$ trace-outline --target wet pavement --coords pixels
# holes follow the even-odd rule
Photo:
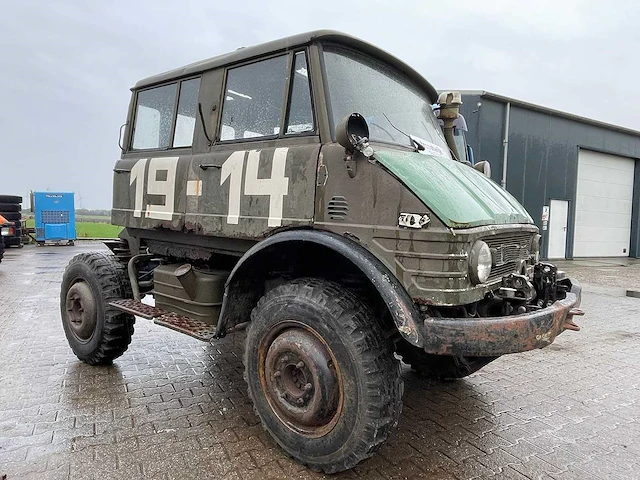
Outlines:
[[[78,361],[67,345],[60,322],[58,302],[60,279],[66,264],[73,255],[102,247],[98,244],[81,243],[74,247],[29,247],[9,250],[0,266],[0,477],[6,473],[7,479],[210,478],[214,479],[321,478],[285,456],[260,426],[248,400],[242,374],[241,354],[244,338],[238,333],[209,345],[138,318],[131,348],[110,367],[90,367]],[[640,286],[640,272],[636,267],[568,265],[568,272],[587,270],[583,306],[588,315],[578,320],[584,330],[566,333],[544,350],[502,357],[467,379],[446,383],[429,382],[404,369],[405,395],[401,423],[377,455],[351,470],[332,478],[427,478],[450,479],[484,478],[627,479],[640,477],[640,299],[629,298],[599,281],[598,268],[628,268],[629,280]]]

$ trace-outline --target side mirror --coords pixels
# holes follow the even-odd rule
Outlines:
[[[490,163],[487,161],[480,161],[473,166],[473,168],[477,170],[489,178],[491,177],[491,170]]]
[[[368,125],[363,116],[358,113],[353,113],[344,117],[336,126],[336,138],[339,144],[344,147],[348,153],[353,153],[357,151],[361,152],[367,159],[373,155],[373,149],[369,144],[369,130]]]

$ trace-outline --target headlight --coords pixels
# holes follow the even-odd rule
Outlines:
[[[491,271],[492,261],[492,257],[490,249],[486,243],[478,239],[472,246],[469,257],[469,272],[472,283],[479,284],[486,282],[488,279]]]
[[[541,239],[541,235],[537,234],[536,234],[532,236],[530,248],[530,253],[534,261],[534,263],[538,263],[539,261],[540,245]]]
[[[1,235],[4,236],[8,236],[12,234],[11,229],[12,231],[11,227],[2,227],[1,230]]]

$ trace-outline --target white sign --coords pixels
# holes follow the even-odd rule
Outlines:
[[[549,216],[550,208],[548,205],[544,205],[542,209],[542,221],[544,222],[549,220]]]

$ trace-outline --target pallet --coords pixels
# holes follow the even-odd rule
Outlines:
[[[122,299],[110,302],[109,305],[122,311],[133,315],[152,320],[157,324],[188,335],[201,341],[210,342],[215,335],[216,326],[173,313],[160,308],[148,305],[133,299]]]

